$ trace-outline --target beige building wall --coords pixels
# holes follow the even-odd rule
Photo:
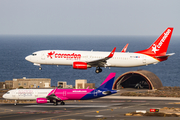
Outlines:
[[[73,88],[73,86],[71,85],[66,85],[66,88]]]
[[[5,87],[6,89],[13,88],[13,81],[9,80],[6,80],[5,83]]]
[[[75,88],[78,89],[85,89],[85,85],[87,82],[87,80],[85,79],[77,79],[75,82]]]
[[[25,78],[25,77],[21,79],[13,79],[13,88],[17,88],[21,87],[26,88],[47,88],[51,87],[51,79],[45,78]]]
[[[5,89],[5,82],[0,82],[0,89]]]
[[[88,88],[89,86],[89,89],[95,89],[95,83],[85,83],[85,88]]]
[[[66,88],[67,84],[67,82],[65,81],[58,81],[57,84],[58,88]]]

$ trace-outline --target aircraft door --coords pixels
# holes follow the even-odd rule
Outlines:
[[[94,96],[97,96],[97,90],[94,90]]]
[[[36,90],[34,90],[34,94],[35,98],[38,98],[38,91]]]
[[[42,53],[41,58],[43,60],[45,60],[45,53]]]
[[[17,90],[13,90],[12,93],[12,97],[13,99],[17,99],[17,92],[16,94]]]
[[[66,96],[66,91],[63,91],[63,96]]]
[[[142,56],[142,61],[145,65],[146,63],[146,56]]]

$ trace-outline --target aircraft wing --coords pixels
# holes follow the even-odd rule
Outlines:
[[[68,100],[68,98],[66,97],[61,96],[57,96],[53,93],[45,98],[49,99],[47,100],[58,100],[59,101]]]
[[[52,94],[47,96],[46,98],[49,100],[62,100],[53,93]]]
[[[116,47],[114,47],[114,48],[108,56],[104,58],[92,61],[88,61],[87,64],[91,66],[96,66],[94,67],[99,66],[105,66],[107,60],[113,57],[114,53],[116,49]]]
[[[60,101],[63,100],[61,101],[66,100],[69,99],[67,97],[59,96],[55,95],[55,93],[57,89],[57,88],[53,90],[52,94],[51,94],[46,97],[48,100],[53,100],[51,101],[56,100]]]

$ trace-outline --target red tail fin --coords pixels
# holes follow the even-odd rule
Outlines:
[[[147,49],[140,51],[134,53],[139,53],[146,54],[152,56],[162,56],[166,55],[166,50],[167,52],[168,47],[171,37],[173,30],[174,29],[170,27],[168,28],[167,28],[155,42]]]

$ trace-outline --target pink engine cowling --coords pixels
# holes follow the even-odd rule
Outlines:
[[[38,104],[42,104],[47,103],[50,101],[45,98],[37,98],[36,101]]]

